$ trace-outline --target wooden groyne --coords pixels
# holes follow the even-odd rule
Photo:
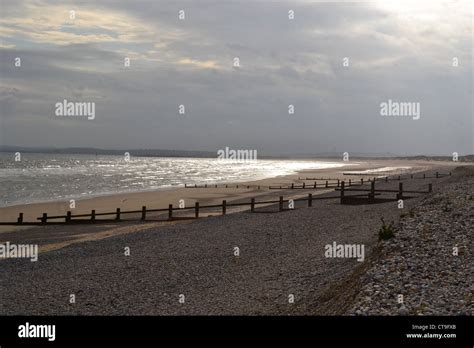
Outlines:
[[[354,183],[350,180],[346,183],[345,181],[339,181],[330,186],[327,180],[320,188],[315,183],[311,188],[303,184],[298,187],[293,184],[288,187],[279,186],[278,189],[320,189],[333,188],[337,192],[339,192],[339,196],[314,196],[310,192],[306,197],[291,199],[280,196],[278,200],[268,200],[258,201],[254,198],[250,198],[250,201],[237,203],[229,203],[224,199],[221,204],[203,205],[196,201],[194,206],[186,207],[177,207],[169,203],[168,208],[152,209],[145,206],[138,210],[123,211],[119,208],[111,212],[97,212],[92,209],[90,213],[84,214],[73,214],[70,210],[64,215],[49,215],[45,212],[34,222],[25,222],[21,211],[16,222],[0,222],[0,225],[35,225],[58,224],[111,223],[126,221],[134,221],[129,219],[123,219],[128,215],[140,215],[139,221],[166,221],[186,219],[199,219],[203,210],[211,209],[220,211],[222,215],[226,215],[228,207],[248,207],[251,212],[255,212],[256,207],[260,205],[269,205],[278,204],[278,211],[292,210],[284,207],[284,203],[306,201],[309,208],[314,200],[335,199],[339,198],[341,204],[349,204],[361,199],[367,199],[369,203],[378,203],[376,196],[389,193],[395,193],[395,198],[389,200],[396,200],[408,198],[407,194],[426,194],[432,192],[432,183],[429,182],[427,191],[413,190],[404,190],[403,183],[399,182],[398,188],[394,189],[376,189],[376,180],[370,181],[370,188],[366,187],[361,187],[365,184],[362,178],[360,182]],[[165,219],[160,220],[155,217],[150,220],[150,213],[164,213]],[[190,211],[191,216],[176,216],[174,212],[185,212]],[[355,194],[347,195],[347,192],[355,192]]]

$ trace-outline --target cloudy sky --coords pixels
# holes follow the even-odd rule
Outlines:
[[[124,1],[101,0],[69,1],[0,0],[0,145],[68,147],[91,147],[128,149],[145,148],[204,150],[214,151],[226,147],[237,149],[256,149],[261,153],[370,152],[389,152],[399,154],[432,154],[473,153],[473,61],[472,0],[350,1],[327,2],[311,1],[154,1],[150,0]],[[55,103],[65,100],[76,102],[95,102],[96,114],[93,120],[82,117],[59,117],[55,115]],[[380,104],[389,100],[420,103],[420,119],[380,116]],[[185,115],[178,114],[179,105],[185,105]],[[294,114],[287,113],[289,104],[294,105]],[[184,10],[185,20],[179,18],[179,10]],[[233,66],[236,56],[240,62],[240,67]],[[124,65],[125,57],[130,59],[130,67]],[[16,58],[21,58],[21,66],[15,66]],[[289,19],[289,11],[294,11],[294,19]]]

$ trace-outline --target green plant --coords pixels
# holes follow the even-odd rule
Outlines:
[[[381,218],[382,224],[381,228],[379,230],[379,240],[387,240],[394,237],[396,229],[393,221],[388,224],[386,224],[383,218]]]

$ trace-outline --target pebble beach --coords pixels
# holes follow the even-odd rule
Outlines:
[[[341,205],[338,199],[316,200],[310,208],[306,202],[296,202],[295,209],[278,212],[277,206],[260,207],[253,213],[244,211],[180,223],[157,226],[144,225],[136,233],[112,234],[103,239],[84,241],[41,253],[38,262],[16,259],[1,260],[0,286],[2,290],[1,313],[9,315],[326,315],[391,315],[472,314],[472,256],[468,231],[472,231],[472,170],[466,168],[453,171],[452,176],[435,179],[432,194],[414,195],[405,201],[404,208],[400,209],[394,200],[376,204]],[[363,263],[351,258],[327,258],[324,247],[335,242],[364,245],[365,255]],[[42,241],[37,236],[47,236],[47,226],[26,231],[2,233],[3,238],[25,242]],[[387,221],[395,221],[399,230],[391,240],[381,242],[378,238],[382,217]],[[429,180],[407,180],[404,184],[407,190],[426,190]],[[376,184],[381,188],[392,188],[398,185],[396,181]],[[459,246],[459,256],[452,256],[453,246]],[[339,194],[333,191],[321,194],[334,197]],[[403,304],[398,303],[398,294],[404,295]],[[76,302],[69,302],[72,294]],[[65,235],[56,235],[57,240]]]

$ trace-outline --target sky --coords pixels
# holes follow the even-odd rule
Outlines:
[[[271,1],[227,0],[203,1],[99,0],[69,1],[0,0],[0,144],[33,147],[93,147],[109,149],[171,149],[184,150],[253,149],[266,154],[304,154],[328,152],[389,153],[404,155],[432,154],[443,155],[474,153],[473,102],[473,4],[472,0],[346,1]],[[56,103],[65,101],[95,103],[95,118],[57,116]],[[390,101],[397,103],[417,103],[420,109],[419,117],[381,116],[381,103]],[[179,105],[184,105],[185,113],[179,114]],[[294,113],[289,113],[289,105],[294,105]]]

